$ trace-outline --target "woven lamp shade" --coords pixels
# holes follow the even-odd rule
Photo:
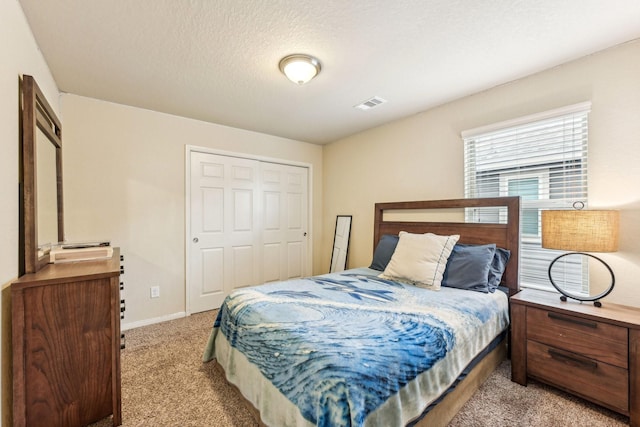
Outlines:
[[[614,252],[618,250],[619,231],[619,212],[611,210],[542,210],[542,248],[555,249],[577,252]]]

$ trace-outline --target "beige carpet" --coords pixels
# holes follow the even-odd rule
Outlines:
[[[236,390],[228,385],[221,374],[214,369],[212,363],[202,364],[201,358],[216,312],[195,314],[186,318],[126,331],[126,349],[122,351],[122,405],[124,426],[256,426],[254,419],[245,407]],[[510,381],[510,366],[507,360],[499,367],[452,421],[451,426],[623,426],[628,425],[628,419],[614,413],[535,382],[523,387]],[[109,417],[93,425],[99,427],[112,425]]]

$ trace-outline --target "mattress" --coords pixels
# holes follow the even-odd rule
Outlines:
[[[234,292],[226,299],[218,313],[203,357],[205,362],[215,358],[224,370],[228,381],[237,386],[246,399],[258,409],[264,424],[276,426],[359,426],[406,425],[419,418],[431,404],[451,386],[473,359],[508,327],[508,299],[503,292],[485,293],[443,287],[437,292],[402,283],[378,278],[379,271],[362,268],[343,272],[240,289]]]

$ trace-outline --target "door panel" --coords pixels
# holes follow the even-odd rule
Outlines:
[[[302,232],[302,225],[303,221],[302,214],[302,194],[298,193],[291,193],[291,192],[287,194],[288,199],[287,208],[288,208],[287,215],[288,222],[288,227],[290,231]]]
[[[208,295],[223,292],[223,283],[224,250],[221,248],[215,248],[213,249],[207,249],[200,251],[203,259],[201,264],[203,269],[202,276],[203,278],[201,290],[202,294]]]
[[[217,188],[202,188],[203,207],[202,212],[202,231],[207,232],[223,232],[223,209],[224,205],[223,200],[224,194],[224,190]]]
[[[287,204],[286,208],[287,218],[287,227],[285,239],[287,246],[287,251],[286,270],[288,273],[284,279],[296,278],[310,275],[310,266],[307,265],[308,255],[308,242],[307,238],[308,220],[308,196],[307,192],[308,184],[308,170],[305,168],[285,166],[287,179]]]
[[[308,168],[234,157],[190,151],[190,206],[189,267],[189,312],[193,313],[217,308],[231,291],[241,287],[309,275],[307,228],[308,224]]]
[[[256,284],[255,273],[256,275],[254,248],[253,246],[237,246],[233,248],[233,285],[231,290]]]
[[[190,247],[190,293],[190,311],[194,313],[219,307],[226,296],[237,287],[257,283],[260,277],[259,262],[252,249],[259,244],[259,237],[255,234],[257,217],[254,212],[258,191],[258,161],[203,153],[191,152],[191,193],[190,207],[191,235],[188,243]],[[243,268],[235,267],[241,263]]]
[[[247,232],[245,231],[253,232],[253,226],[254,216],[253,203],[252,203],[254,191],[250,190],[233,190],[233,209],[231,212],[233,219],[233,231],[236,232]]]
[[[303,268],[302,259],[303,250],[301,242],[290,242],[287,246],[288,251],[287,270],[287,275],[286,279],[298,278],[303,276]]]
[[[283,280],[308,275],[306,262],[307,258],[307,248],[308,196],[307,192],[308,170],[302,167],[263,162],[261,166],[263,202],[262,220],[263,228],[263,261],[265,271],[269,271],[269,275],[264,277],[264,282]],[[277,261],[273,251],[277,243],[279,251]]]
[[[274,243],[272,244],[265,244],[263,247],[263,258],[264,262],[263,269],[263,281],[266,283],[280,280],[280,268],[279,270],[280,261],[281,243]]]
[[[264,215],[264,229],[270,231],[275,231],[279,230],[281,226],[280,217],[280,201],[281,197],[279,192],[271,191],[265,191],[263,199],[264,201],[263,205]]]

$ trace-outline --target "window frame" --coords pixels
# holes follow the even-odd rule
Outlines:
[[[584,102],[565,107],[501,122],[465,131],[461,134],[464,145],[464,192],[466,198],[509,195],[509,182],[515,179],[537,178],[538,182],[538,199],[534,200],[523,198],[521,204],[521,255],[520,284],[524,287],[555,291],[548,279],[547,270],[551,260],[563,252],[541,248],[541,209],[571,209],[573,202],[580,200],[586,205],[588,201],[588,133],[591,102]],[[537,234],[524,233],[525,222],[522,213],[526,209],[538,209]],[[574,277],[584,282],[588,268],[582,268],[582,278]],[[539,154],[537,147],[547,150]],[[468,214],[468,222],[475,214]],[[499,145],[504,144],[501,151]]]

